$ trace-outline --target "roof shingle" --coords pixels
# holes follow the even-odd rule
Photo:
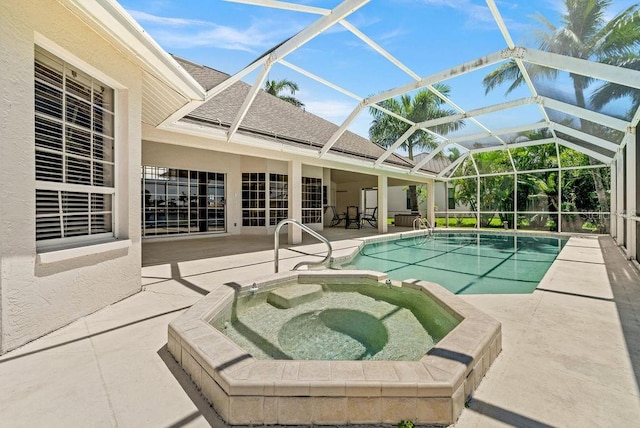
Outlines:
[[[337,125],[295,106],[260,89],[240,126],[239,132],[256,134],[263,138],[275,139],[280,142],[297,146],[304,145],[320,149],[338,129]],[[229,128],[251,88],[249,84],[239,81],[220,93],[186,116],[183,120],[215,127]],[[329,152],[341,155],[374,161],[386,151],[386,149],[350,131],[345,131]],[[223,82],[230,75],[203,65],[199,65],[179,57],[174,56],[180,65],[208,90]],[[386,164],[410,168],[416,164],[404,157],[394,154],[385,160]],[[429,168],[438,164],[430,162],[421,171],[434,173],[438,172]]]

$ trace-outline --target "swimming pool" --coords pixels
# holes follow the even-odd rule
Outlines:
[[[533,292],[567,241],[567,238],[536,237],[528,236],[473,233],[436,233],[430,236],[426,235],[368,244],[363,247],[358,254],[345,268],[373,270],[387,273],[390,278],[398,280],[412,278],[434,282],[439,284],[456,294],[512,294]]]

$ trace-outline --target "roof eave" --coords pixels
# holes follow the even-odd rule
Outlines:
[[[148,34],[115,0],[58,0],[63,4],[82,18],[86,18],[89,24],[95,26],[100,29],[102,33],[108,35],[112,42],[124,50],[132,54],[142,65],[145,70],[151,73],[190,100],[204,100],[206,92],[204,88],[165,51]]]
[[[436,179],[436,174],[427,172],[423,170],[413,173],[410,166],[403,167],[385,163],[373,169],[373,161],[360,159],[331,152],[322,158],[318,157],[318,150],[298,147],[268,140],[242,133],[237,133],[231,141],[226,144],[254,147],[297,155],[312,159],[314,164],[318,163],[331,163],[335,165],[340,164],[343,168],[356,167],[371,170],[375,170],[401,178],[407,179],[412,176],[417,182],[421,179]],[[163,126],[165,130],[187,134],[208,139],[214,139],[222,141],[226,141],[227,134],[225,129],[216,129],[201,125],[196,125],[181,121]]]

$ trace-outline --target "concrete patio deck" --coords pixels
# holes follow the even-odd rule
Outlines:
[[[143,291],[0,357],[0,427],[75,427],[98,426],[141,427],[225,426],[166,350],[168,323],[219,283],[249,279],[273,271],[273,238],[264,236],[238,236],[144,243]],[[640,416],[640,273],[632,263],[625,260],[610,237],[572,237],[535,292],[528,295],[464,295],[464,299],[502,322],[503,349],[454,427],[487,427],[504,426],[533,427],[560,426],[564,427],[637,426]],[[305,240],[304,245],[281,249],[280,269],[287,270],[306,257],[303,253],[323,252],[323,246]],[[372,229],[347,231],[328,229],[337,256],[359,244],[356,237],[376,232]]]

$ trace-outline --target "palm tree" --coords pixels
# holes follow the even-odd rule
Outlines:
[[[401,116],[415,123],[447,116],[457,113],[454,110],[443,108],[444,101],[427,89],[422,89],[413,98],[407,94],[403,95],[398,99],[393,98],[382,101],[379,105],[384,108]],[[369,110],[373,118],[369,131],[370,140],[384,147],[389,147],[394,143],[409,129],[411,125],[372,107]],[[401,146],[407,153],[409,159],[413,160],[415,151],[435,148],[437,144],[435,138],[426,132],[418,130],[411,135]],[[458,129],[464,124],[461,120],[434,127],[436,132],[443,134]],[[416,186],[409,186],[411,206],[412,211],[416,212],[418,208]],[[441,84],[437,84],[433,86],[445,96],[449,94],[451,87]]]
[[[619,66],[626,66],[635,59],[636,63],[640,57],[638,50],[640,43],[640,14],[638,5],[631,6],[607,22],[605,16],[607,9],[611,4],[611,0],[563,0],[567,12],[561,16],[561,26],[557,27],[541,15],[536,18],[545,27],[536,34],[540,49],[547,51]],[[486,93],[503,83],[511,82],[506,92],[507,94],[525,82],[517,63],[513,60],[498,67],[483,79]],[[592,82],[592,78],[580,74],[570,73],[573,84],[576,105],[583,108],[587,106],[585,91]],[[614,89],[620,88],[605,85],[594,92],[592,100],[595,106],[602,106],[608,102],[608,97],[615,97]],[[593,177],[596,191],[601,210],[608,206],[601,175],[595,171]],[[559,73],[555,69],[532,66],[529,70],[532,77],[543,75],[547,77],[554,77]],[[580,120],[580,128],[586,132],[590,131],[588,123]],[[594,160],[589,158],[592,165]]]
[[[451,147],[449,150],[447,157],[451,162],[453,162],[459,158],[462,154],[459,148],[457,147]]]
[[[295,92],[299,90],[297,83],[286,79],[277,80],[267,80],[264,86],[264,90],[268,93],[275,96],[300,108],[304,107],[303,103],[293,96]],[[280,94],[286,89],[291,95],[286,95]]]
[[[631,100],[631,107],[626,114],[628,120],[633,116],[640,105],[640,90],[633,88],[609,82],[607,82],[593,92],[590,98],[591,103],[594,108],[598,110],[602,109],[608,103],[621,98],[629,97]],[[640,54],[634,53],[624,56],[615,58],[615,63],[619,66],[635,70],[640,71]]]

